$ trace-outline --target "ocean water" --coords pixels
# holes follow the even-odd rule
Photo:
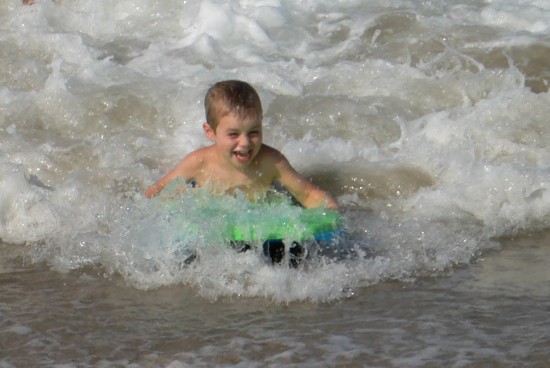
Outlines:
[[[361,1],[37,0],[29,7],[16,0],[0,1],[0,367],[320,367],[546,367],[550,365],[550,170],[550,25],[550,3],[540,0],[373,0]],[[174,200],[178,211],[166,213],[161,199],[145,200],[142,191],[193,150],[208,144],[202,132],[204,93],[211,84],[224,79],[243,79],[255,86],[264,104],[264,141],[284,152],[296,169],[333,194],[341,205],[346,235],[336,243],[313,249],[312,256],[297,268],[269,265],[257,250],[238,254],[215,234],[230,216],[235,221],[250,217],[250,208],[238,198],[216,198],[192,190]],[[264,216],[293,216],[293,206],[284,203]],[[224,216],[208,215],[204,206],[226,210]],[[199,254],[198,261],[185,265],[190,250]]]

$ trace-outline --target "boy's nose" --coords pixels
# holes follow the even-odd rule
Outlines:
[[[245,135],[241,135],[239,143],[239,146],[242,146],[247,147],[250,143],[250,139],[249,137]]]

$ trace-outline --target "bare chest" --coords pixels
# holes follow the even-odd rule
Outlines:
[[[222,194],[234,194],[238,191],[242,192],[251,199],[254,199],[263,196],[271,187],[275,178],[268,173],[261,170],[251,170],[247,171],[231,170],[225,170],[222,168],[217,168],[217,170],[203,171],[195,179],[197,186],[204,187],[208,187],[212,192]]]

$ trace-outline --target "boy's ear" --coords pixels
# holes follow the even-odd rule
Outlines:
[[[203,129],[207,138],[211,141],[215,141],[215,132],[206,121],[203,124]]]

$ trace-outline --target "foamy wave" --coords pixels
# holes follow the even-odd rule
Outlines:
[[[130,2],[42,0],[28,7],[15,0],[0,4],[1,60],[4,67],[0,77],[0,238],[4,243],[31,244],[30,258],[62,270],[97,265],[143,288],[182,283],[192,285],[211,298],[227,295],[267,296],[280,301],[340,298],[357,286],[387,279],[407,280],[420,275],[439,275],[497,246],[499,237],[547,229],[550,210],[548,166],[549,77],[547,63],[548,4],[540,1],[494,1],[482,4],[435,1],[420,3],[405,1],[378,2],[184,1],[138,1]],[[149,253],[117,238],[117,247],[113,247],[114,236],[142,223],[127,212],[141,202],[143,190],[189,152],[208,143],[202,132],[204,91],[215,81],[232,78],[244,79],[256,86],[264,104],[265,142],[283,151],[298,170],[338,197],[349,225],[351,246],[364,256],[338,262],[319,263],[306,272],[272,269],[250,255],[242,257],[222,252],[224,261],[204,255],[204,269],[178,270],[169,250]],[[301,283],[286,287],[291,277],[301,277]],[[272,287],[266,284],[266,276],[279,280]]]

